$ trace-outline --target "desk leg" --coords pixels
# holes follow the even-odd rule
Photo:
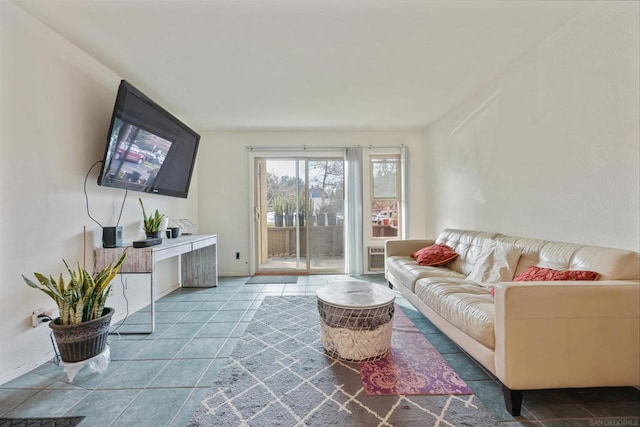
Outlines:
[[[155,302],[154,279],[155,273],[152,271],[150,275],[150,331],[138,332],[129,332],[116,330],[115,332],[110,332],[110,334],[121,335],[133,335],[152,334],[155,329]],[[126,324],[126,318],[122,321]]]
[[[155,279],[155,271],[152,271],[151,275],[150,276],[150,304],[151,320],[150,318],[151,324],[151,331],[148,333],[153,333],[155,329],[155,293],[154,291],[155,283],[154,277]]]
[[[217,272],[217,245],[211,245],[181,255],[181,269],[182,287],[216,287],[218,283]]]

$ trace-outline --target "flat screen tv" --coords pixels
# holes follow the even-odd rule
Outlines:
[[[98,185],[129,190],[186,198],[188,193],[200,137],[197,133],[142,93],[126,81],[122,80],[119,87],[108,134],[106,148],[98,181]]]

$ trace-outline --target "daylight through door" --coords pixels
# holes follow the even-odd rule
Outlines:
[[[344,258],[344,162],[342,158],[256,158],[256,170],[255,218],[257,230],[257,272],[344,272],[345,265]]]

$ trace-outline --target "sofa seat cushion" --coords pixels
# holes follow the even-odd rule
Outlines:
[[[393,275],[397,282],[393,284],[397,286],[403,286],[415,293],[415,285],[416,281],[424,277],[450,277],[465,278],[463,274],[454,271],[444,266],[420,266],[417,261],[409,256],[392,256],[387,258],[386,265],[388,272]]]
[[[433,278],[421,278],[415,285],[415,293],[418,298],[446,320],[488,348],[495,349],[494,320],[495,316],[494,301],[489,289],[463,278],[445,277]]]

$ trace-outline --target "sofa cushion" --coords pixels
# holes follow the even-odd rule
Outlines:
[[[393,283],[396,286],[402,286],[410,290],[411,292],[415,292],[415,284],[418,279],[425,277],[456,277],[463,278],[465,276],[446,267],[421,266],[412,258],[408,256],[392,256],[387,258],[386,263],[387,271],[394,278]]]
[[[450,269],[461,273],[466,276],[470,273],[473,268],[476,259],[480,252],[485,241],[490,241],[495,240],[496,233],[453,229],[445,229],[438,236],[435,243],[441,244],[445,244],[453,249],[459,256],[447,265]]]
[[[572,281],[577,281],[584,280],[591,281],[599,279],[599,273],[591,271],[579,270],[566,270],[562,271],[548,268],[544,268],[537,266],[531,266],[513,279],[514,282],[523,281],[563,281],[567,280]]]
[[[454,260],[458,255],[455,251],[445,244],[435,244],[421,249],[411,254],[411,257],[415,259],[420,266],[439,266],[444,265]]]
[[[513,245],[496,241],[484,241],[481,252],[475,261],[475,264],[467,279],[480,284],[489,283],[494,283],[512,280],[522,251],[517,247]]]
[[[415,293],[418,298],[437,313],[452,324],[485,346],[492,349],[495,347],[494,321],[495,314],[494,307],[494,301],[488,289],[463,278],[446,277],[430,278],[419,279],[415,286]]]

